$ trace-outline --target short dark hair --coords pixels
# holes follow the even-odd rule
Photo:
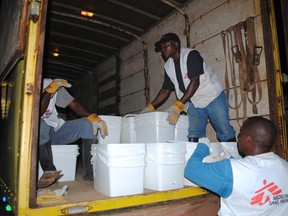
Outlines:
[[[272,121],[265,118],[261,116],[252,116],[254,117],[250,117],[244,122],[248,128],[249,134],[254,140],[256,142],[262,146],[262,148],[265,148],[270,149],[274,144],[276,140],[277,136],[277,129],[275,125]],[[262,128],[261,129],[263,130],[256,130],[258,129]]]

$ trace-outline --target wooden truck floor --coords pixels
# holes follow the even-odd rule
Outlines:
[[[78,162],[77,171],[75,181],[59,182],[47,188],[38,190],[38,192],[47,189],[52,191],[61,188],[65,185],[69,186],[67,192],[63,197],[64,199],[54,203],[39,204],[38,202],[39,207],[46,207],[64,204],[72,204],[84,202],[99,202],[99,206],[104,205],[103,211],[97,212],[97,215],[103,214],[116,215],[147,215],[152,216],[153,215],[157,216],[164,215],[166,216],[171,215],[175,216],[186,215],[216,216],[219,208],[219,197],[213,194],[199,188],[186,186],[182,189],[161,192],[157,191],[147,190],[145,189],[143,194],[118,197],[109,197],[94,190],[94,182],[92,181],[83,180],[82,175],[83,170],[79,159]],[[144,199],[150,199],[148,202]]]

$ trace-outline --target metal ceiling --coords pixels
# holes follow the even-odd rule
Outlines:
[[[66,79],[75,81],[85,74],[90,73],[97,65],[108,57],[118,52],[124,46],[136,38],[139,37],[149,29],[158,23],[178,8],[181,8],[191,0],[158,0],[50,0],[48,6],[46,26],[44,61],[43,68],[44,76],[49,77],[61,77]],[[93,17],[85,17],[80,14],[82,10],[94,13]],[[55,52],[59,53],[58,58],[51,55]]]

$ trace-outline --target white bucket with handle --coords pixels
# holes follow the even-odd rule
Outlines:
[[[144,179],[144,188],[151,190],[162,191],[177,189],[184,187],[184,176],[185,160],[186,146],[185,142],[168,142],[166,143],[146,143],[146,163]]]
[[[97,146],[92,145],[91,152],[92,158],[91,162],[93,165],[94,187],[95,190],[105,195],[112,197],[124,196],[143,193],[144,189],[144,175],[145,161],[146,151],[144,143],[120,143],[116,144],[97,144]]]
[[[188,140],[187,135],[188,137],[189,120],[187,115],[180,115],[179,119],[176,124],[175,127],[175,140],[180,141],[185,141],[187,142]]]
[[[157,143],[166,142],[169,140],[174,140],[175,138],[175,126],[169,124],[167,120],[168,114],[168,112],[163,112],[153,111],[155,112],[151,112],[137,115],[135,118],[136,124],[137,142],[140,143]]]
[[[120,116],[119,116],[100,115],[99,116],[100,118],[105,121],[106,124],[108,129],[108,135],[104,137],[104,140],[101,136],[101,134],[99,130],[97,136],[98,140],[98,143],[101,144],[116,143],[120,143],[121,125],[122,121],[122,117]]]
[[[121,133],[121,137],[120,139],[121,143],[137,143],[136,134],[136,127],[135,118],[136,114],[127,114],[122,118]]]
[[[222,149],[225,148],[225,150],[226,150],[230,153],[232,158],[236,159],[240,159],[242,158],[240,154],[239,153],[237,145],[237,142],[220,142]]]

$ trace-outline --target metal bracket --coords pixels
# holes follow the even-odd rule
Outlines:
[[[31,3],[30,18],[35,24],[39,19],[40,13],[40,9],[41,1],[39,0],[35,0],[37,1],[32,1]]]
[[[239,46],[237,45],[235,45],[231,47],[232,52],[236,62],[239,63],[241,60],[241,53],[239,49]]]
[[[253,65],[254,65],[258,66],[260,63],[260,56],[262,52],[263,47],[261,46],[255,46],[254,49],[253,61]]]

